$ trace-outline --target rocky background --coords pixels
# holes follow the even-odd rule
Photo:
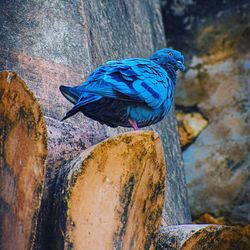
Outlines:
[[[240,1],[190,0],[186,1],[178,0],[162,1],[162,8],[167,44],[182,51],[186,57],[187,70],[178,82],[176,94],[177,118],[179,122],[179,128],[183,151],[184,162],[188,187],[189,200],[193,220],[206,212],[216,217],[222,217],[224,222],[245,224],[250,223],[250,165],[249,144],[250,128],[249,124],[250,48],[250,6],[249,1]]]

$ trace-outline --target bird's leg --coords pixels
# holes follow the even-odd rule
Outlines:
[[[131,125],[132,126],[134,130],[139,130],[138,126],[137,126],[136,122],[129,118],[128,120]]]

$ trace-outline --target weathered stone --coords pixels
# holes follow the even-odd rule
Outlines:
[[[194,140],[206,126],[207,126],[208,122],[199,112],[190,112],[176,111],[176,116],[178,124],[178,128],[180,139],[182,149],[184,149],[194,141]]]
[[[241,250],[248,250],[250,246],[250,241],[241,232],[238,228],[234,227],[207,224],[203,225],[191,225],[180,225],[174,226],[162,227],[158,242],[158,250],[195,250],[193,249],[202,250]]]
[[[196,224],[218,224],[220,225],[227,224],[227,223],[223,217],[215,217],[210,214],[206,213],[204,214],[203,214],[198,218],[191,223]]]
[[[0,249],[13,249],[20,250],[33,248],[35,239],[38,215],[40,207],[45,175],[45,171],[47,151],[47,131],[44,117],[41,108],[33,94],[27,87],[27,85],[14,72],[0,72]]]
[[[250,147],[249,140],[250,135],[249,114],[250,58],[250,36],[249,15],[250,5],[248,1],[235,1],[227,0],[219,3],[213,0],[204,5],[204,1],[186,1],[178,2],[180,11],[177,16],[177,1],[167,1],[165,17],[173,19],[174,29],[172,33],[169,32],[171,27],[165,26],[173,45],[180,49],[185,49],[188,67],[186,72],[178,83],[176,94],[176,103],[185,107],[196,106],[209,121],[208,126],[203,130],[193,144],[186,149],[183,154],[189,192],[189,199],[192,213],[195,218],[206,212],[211,213],[217,217],[222,216],[228,221],[239,223],[250,223],[250,158],[249,151]],[[165,19],[167,25],[170,19]],[[174,4],[171,9],[170,4]]]
[[[165,181],[166,175],[164,152],[159,136],[151,131],[139,132],[125,133],[108,139],[83,152],[80,156],[64,166],[60,169],[56,187],[54,207],[53,211],[55,224],[53,226],[54,232],[51,249],[91,249],[95,250],[110,249],[154,249],[156,237],[160,227],[164,204]]]

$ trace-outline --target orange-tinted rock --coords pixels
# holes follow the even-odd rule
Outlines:
[[[218,225],[226,224],[226,223],[223,217],[220,217],[216,218],[213,216],[207,213],[206,213],[202,215],[198,218],[193,221],[194,224],[220,224]]]
[[[243,236],[247,239],[248,239],[248,244],[250,244],[250,224],[244,225],[243,226],[241,225],[233,224],[228,221],[225,221],[225,218],[221,217],[217,217],[217,218],[207,213],[205,213],[198,218],[193,221],[193,224],[210,224],[227,225],[232,226],[242,233]]]
[[[40,107],[36,99],[27,87],[25,83],[14,72],[1,72],[0,77],[0,173],[0,249],[32,249],[36,232],[37,219],[41,200],[45,175],[45,164],[47,153],[47,132],[44,118]]]
[[[158,247],[159,250],[198,250],[248,250],[250,246],[250,242],[248,238],[244,236],[240,230],[236,227],[223,226],[219,225],[206,224],[202,225],[183,225],[163,227],[159,236]]]
[[[250,224],[247,225],[246,225],[242,227],[241,228],[242,234],[249,239],[250,242]]]
[[[55,243],[54,249],[87,249],[91,250],[114,249],[154,249],[155,239],[159,230],[164,206],[165,174],[165,163],[163,150],[159,136],[151,132],[133,132],[119,135],[115,137],[108,139],[84,152],[72,162],[60,169],[59,177],[57,183],[55,198],[54,211],[56,224],[55,227],[55,235],[58,237]]]
[[[208,124],[208,122],[200,113],[196,112],[185,113],[180,111],[177,111],[176,115],[178,124],[178,129],[180,138],[181,146],[183,149],[192,143],[194,140]]]

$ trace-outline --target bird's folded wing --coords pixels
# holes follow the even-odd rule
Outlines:
[[[84,92],[88,92],[97,95],[117,99],[136,102],[146,102],[151,108],[155,109],[159,108],[166,99],[172,95],[173,87],[171,80],[168,76],[166,71],[159,66],[147,60],[135,59],[128,59],[121,61],[116,61],[104,66],[97,68],[97,70],[90,75],[85,83],[79,87]]]

